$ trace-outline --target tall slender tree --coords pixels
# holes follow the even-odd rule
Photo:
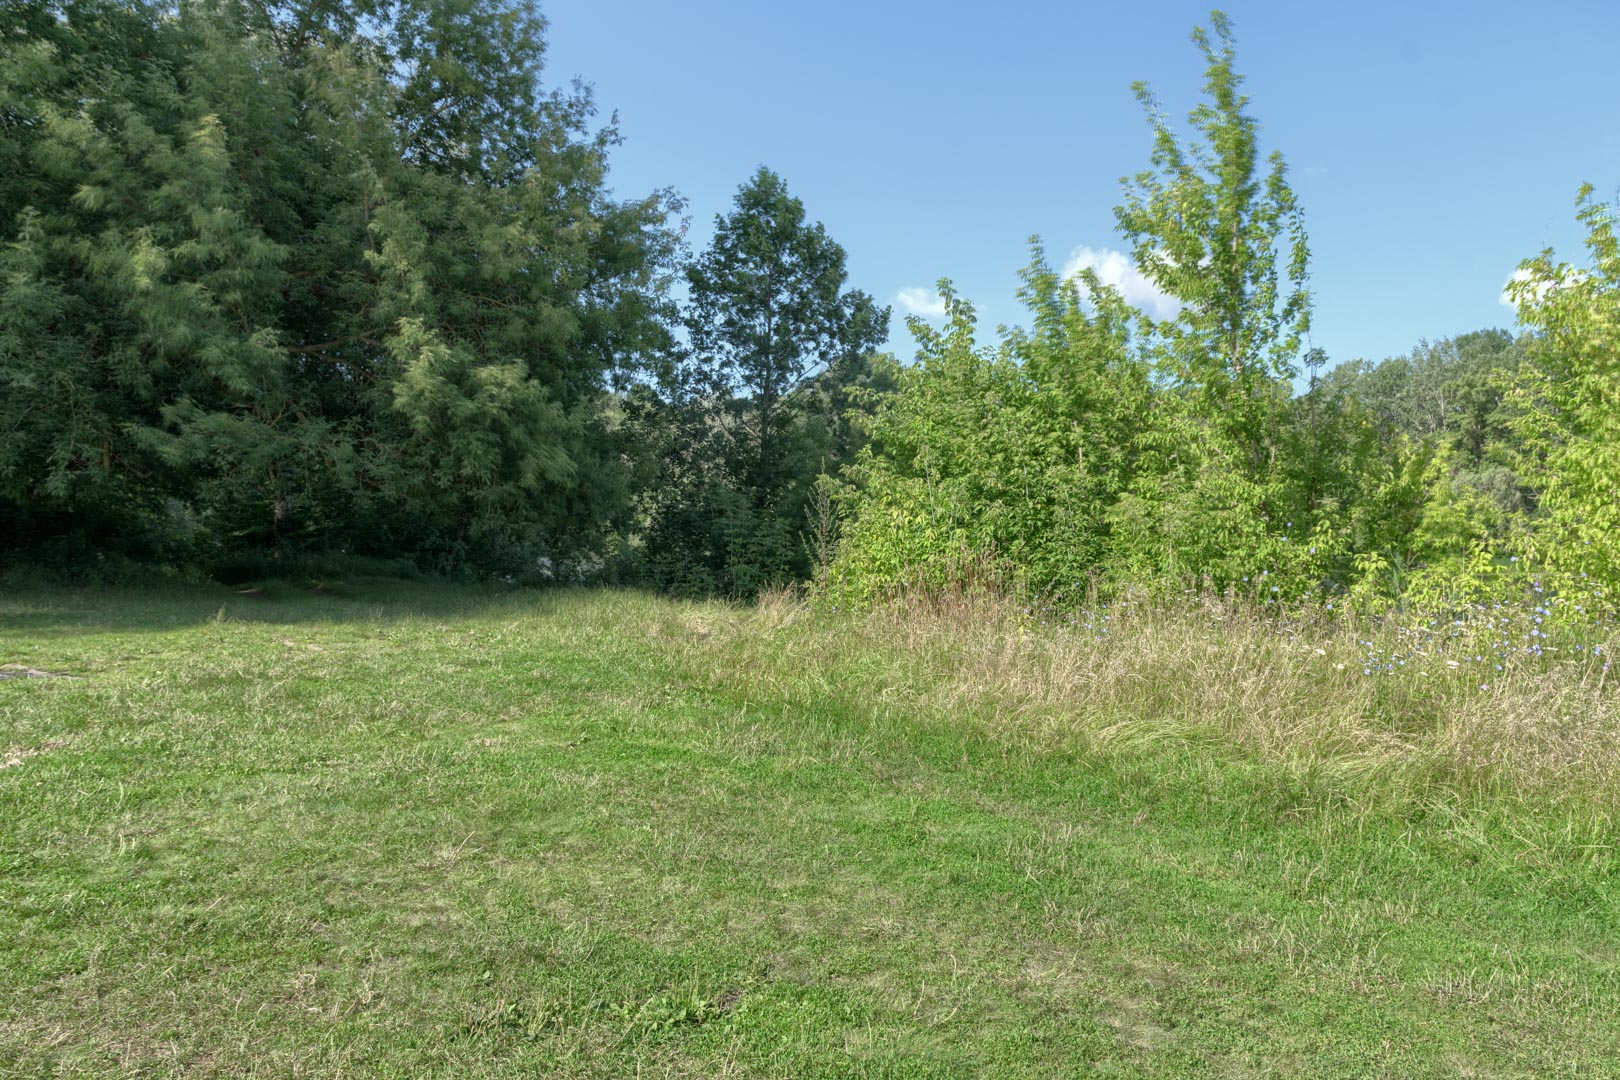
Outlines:
[[[1174,317],[1151,323],[1152,343],[1162,373],[1171,384],[1193,393],[1199,410],[1242,450],[1247,471],[1256,477],[1264,470],[1267,432],[1276,410],[1276,384],[1293,379],[1310,325],[1312,306],[1307,284],[1309,252],[1301,208],[1287,181],[1287,168],[1279,150],[1261,161],[1258,122],[1248,111],[1249,97],[1241,92],[1232,27],[1225,13],[1214,11],[1208,28],[1195,28],[1191,38],[1205,60],[1204,100],[1188,114],[1195,137],[1184,144],[1145,82],[1132,87],[1153,128],[1152,168],[1124,181],[1127,196],[1115,215],[1138,267],[1178,305]]]
[[[737,193],[732,212],[718,217],[711,247],[686,270],[690,299],[687,316],[694,384],[707,394],[727,396],[742,428],[744,480],[760,500],[766,499],[780,478],[784,463],[782,432],[794,420],[794,393],[813,376],[881,344],[887,334],[888,312],[859,290],[846,290],[846,254],[820,223],[807,223],[803,202],[789,194],[783,180],[763,166]]]
[[[1620,609],[1620,208],[1593,200],[1590,185],[1579,194],[1579,218],[1587,229],[1588,265],[1579,267],[1557,260],[1550,250],[1525,263],[1513,288],[1522,324],[1535,331],[1514,397],[1518,410],[1515,426],[1523,441],[1522,473],[1537,495],[1540,513],[1525,541],[1532,564],[1545,568],[1556,586],[1589,605]]]
[[[1121,540],[1137,560],[1145,553],[1164,570],[1208,576],[1223,585],[1256,575],[1281,559],[1287,532],[1302,536],[1311,507],[1301,506],[1277,467],[1294,378],[1310,326],[1309,253],[1302,215],[1279,151],[1261,159],[1258,121],[1249,113],[1229,18],[1215,10],[1207,27],[1195,28],[1191,39],[1205,60],[1204,100],[1188,114],[1193,138],[1183,141],[1145,83],[1133,87],[1153,129],[1152,167],[1124,180],[1125,200],[1116,210],[1118,226],[1142,272],[1175,303],[1175,314],[1160,320],[1141,315],[1139,338],[1157,373],[1171,438],[1154,431],[1149,454],[1160,466],[1142,471],[1136,491],[1123,509]]]
[[[661,490],[656,493],[646,548],[654,562],[653,580],[682,590],[748,594],[769,583],[801,577],[809,570],[802,539],[806,507],[816,475],[837,469],[837,444],[849,441],[826,407],[842,399],[841,384],[861,381],[869,373],[868,354],[886,338],[889,313],[864,292],[847,288],[846,254],[820,223],[808,223],[804,207],[778,175],[763,166],[738,192],[731,212],[717,217],[712,245],[686,268],[689,299],[684,321],[688,340],[671,392],[678,443],[668,456]]]

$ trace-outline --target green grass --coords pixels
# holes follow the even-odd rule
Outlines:
[[[33,592],[0,597],[0,661],[82,677],[0,680],[0,1068],[4,1076],[1309,1076],[1620,1076],[1620,907],[1611,798],[1592,752],[1563,768],[1508,775],[1403,731],[1384,771],[1340,724],[1305,754],[1176,688],[1174,675],[1079,661],[1016,626],[921,635],[914,620],[678,604],[629,593],[510,593],[361,583],[315,596],[287,586],[244,598],[229,590]],[[1368,721],[1389,729],[1388,687],[1367,698]],[[1569,744],[1540,731],[1536,761]],[[1322,694],[1362,693],[1321,674]]]

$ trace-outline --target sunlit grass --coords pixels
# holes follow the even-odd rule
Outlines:
[[[1137,746],[1164,740],[1233,745],[1303,777],[1338,778],[1338,796],[1403,809],[1413,802],[1460,797],[1484,807],[1496,796],[1568,805],[1605,819],[1620,801],[1620,684],[1610,672],[1609,628],[1542,630],[1538,607],[1486,606],[1452,615],[1360,617],[1321,609],[1286,611],[1209,598],[1121,601],[1066,608],[993,596],[934,593],[903,598],[865,612],[831,613],[780,596],[733,616],[740,677],[791,686],[796,680],[831,680],[843,692],[880,700],[902,685],[918,708],[984,724],[1004,740],[1042,745]],[[765,662],[782,637],[790,638],[795,664]]]
[[[1547,652],[1479,677],[1492,627],[1328,623],[1211,602],[1048,612],[985,598],[919,598],[854,615],[775,596],[755,608],[673,603],[631,593],[517,593],[358,583],[312,595],[299,588],[0,596],[0,662],[73,677],[0,680],[0,1075],[219,1076],[763,1076],[1612,1075],[1620,1053],[1620,962],[1614,818],[1620,714],[1600,656]]]

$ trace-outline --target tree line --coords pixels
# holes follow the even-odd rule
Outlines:
[[[1307,235],[1281,154],[1262,156],[1228,21],[1219,11],[1192,38],[1205,63],[1204,96],[1179,132],[1146,86],[1135,87],[1152,131],[1151,167],[1126,180],[1116,220],[1137,267],[1168,297],[1173,314],[1156,318],[1132,308],[1090,271],[1063,280],[1035,243],[1021,292],[1030,327],[1003,330],[996,345],[981,345],[972,306],[941,282],[948,317],[942,331],[913,319],[920,352],[867,424],[872,438],[839,484],[845,536],[828,580],[841,594],[859,600],[906,582],[941,583],[968,572],[1015,580],[1051,598],[1130,588],[1235,592],[1265,604],[1337,596],[1367,605],[1457,606],[1524,590],[1574,609],[1612,608],[1620,577],[1620,260],[1614,209],[1579,195],[1590,265],[1574,267],[1545,252],[1525,263],[1512,286],[1523,334],[1487,330],[1417,347],[1407,358],[1335,365],[1308,344],[1312,312]]]
[[[1135,264],[1173,304],[1157,318],[1132,307],[1093,273],[1059,274],[1034,240],[1019,292],[1028,322],[984,340],[971,304],[943,281],[944,325],[913,319],[914,363],[881,354],[890,312],[848,283],[843,250],[768,168],[746,180],[704,252],[685,249],[676,192],[620,198],[606,184],[615,126],[598,124],[588,89],[542,90],[545,20],[522,0],[8,0],[0,56],[0,558],[87,577],[151,564],[210,571],[291,566],[312,555],[396,560],[427,571],[524,580],[563,576],[636,582],[684,594],[742,596],[804,580],[852,602],[985,572],[1053,595],[1128,588],[1231,590],[1278,603],[1321,594],[1379,603],[1456,603],[1527,583],[1588,606],[1608,606],[1620,581],[1620,262],[1613,208],[1580,196],[1590,258],[1575,267],[1542,252],[1515,279],[1522,333],[1488,330],[1421,346],[1404,358],[1333,365],[1310,344],[1312,305],[1306,225],[1280,153],[1263,154],[1224,15],[1193,32],[1205,69],[1204,98],[1178,126],[1146,86],[1136,87],[1151,133],[1149,166],[1126,180],[1115,220]]]

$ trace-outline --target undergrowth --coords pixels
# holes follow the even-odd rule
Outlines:
[[[1299,806],[1387,818],[1433,815],[1496,820],[1518,857],[1607,862],[1614,858],[1615,823],[1620,813],[1620,688],[1610,667],[1612,626],[1602,621],[1556,622],[1545,603],[1479,605],[1438,615],[1363,615],[1329,606],[1270,607],[1241,599],[1194,595],[1062,605],[979,590],[913,590],[865,610],[843,610],[781,590],[751,608],[710,609],[724,642],[726,679],[754,694],[796,698],[836,695],[879,713],[900,708],[946,724],[977,726],[1000,743],[1033,751],[1142,752],[1169,745],[1208,754],[1246,757],[1281,774]]]

